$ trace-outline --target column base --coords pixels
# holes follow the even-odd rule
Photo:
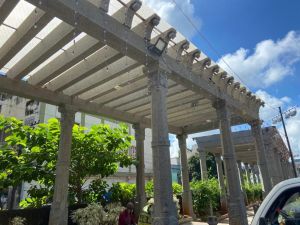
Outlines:
[[[244,204],[243,205],[243,200],[240,199],[239,201],[237,199],[236,201],[232,203],[229,203],[229,224],[232,225],[248,225],[246,210],[246,208]],[[240,202],[240,204],[236,203],[236,202]]]
[[[154,217],[153,220],[152,225],[179,225],[179,222],[177,218],[173,216],[170,216],[166,217]]]
[[[228,207],[226,197],[221,197],[220,202],[220,206],[221,212],[225,214],[228,213]]]

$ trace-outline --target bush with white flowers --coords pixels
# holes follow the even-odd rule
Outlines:
[[[26,223],[26,219],[21,217],[14,217],[11,221],[11,223],[9,224],[14,225],[25,225]]]
[[[76,223],[79,225],[96,225],[103,224],[103,221],[106,215],[104,210],[102,206],[94,203],[95,204],[88,205],[86,208],[78,209],[72,213],[71,217],[74,223]]]
[[[112,204],[108,204],[104,209],[101,205],[94,203],[93,203],[82,209],[78,209],[72,213],[71,217],[74,223],[76,223],[79,225],[116,225],[118,224],[118,220],[119,214],[125,209],[119,204],[114,203]]]

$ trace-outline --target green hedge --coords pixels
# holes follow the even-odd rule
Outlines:
[[[245,192],[247,196],[248,201],[249,203],[253,203],[257,201],[261,201],[262,199],[262,186],[259,184],[252,184],[246,183],[243,187],[243,189]]]
[[[193,204],[194,212],[199,216],[207,215],[210,209],[210,205],[215,209],[219,208],[220,190],[218,180],[214,178],[211,179],[191,182],[191,187],[193,200]]]

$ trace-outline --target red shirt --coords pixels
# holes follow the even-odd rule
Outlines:
[[[120,213],[119,218],[119,225],[133,225],[137,224],[135,222],[135,218],[133,213],[129,213],[127,209],[124,210],[124,211]]]

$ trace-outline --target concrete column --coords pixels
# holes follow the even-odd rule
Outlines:
[[[153,224],[164,225],[178,225],[177,212],[175,205],[173,201],[171,171],[170,154],[169,145],[170,147],[168,132],[167,111],[166,107],[167,87],[167,75],[165,71],[161,70],[157,64],[147,68],[146,72],[149,78],[149,89],[151,92],[151,105],[152,117],[151,121],[152,125],[152,140],[153,162],[154,184],[154,209]]]
[[[240,160],[238,160],[237,163],[239,174],[241,188],[242,194],[244,198],[245,204],[248,204],[248,200],[247,195],[243,188],[245,184],[244,176],[243,176],[244,174],[242,169],[242,165]]]
[[[283,176],[283,180],[287,179],[287,178],[284,166],[284,161],[282,160],[280,160],[281,167]]]
[[[255,167],[252,163],[250,166],[253,180],[254,185],[255,184],[257,184],[256,174]]]
[[[260,175],[261,173],[261,178],[263,182],[264,194],[265,196],[269,193],[272,188],[269,172],[267,167],[265,151],[265,148],[262,135],[261,125],[261,121],[260,120],[256,120],[251,122],[250,122],[252,133],[254,137],[256,146],[256,152],[259,169]]]
[[[245,183],[244,180],[242,167],[241,162],[239,159],[237,162],[239,173],[240,183],[242,187]]]
[[[199,147],[198,151],[199,150],[200,165],[201,175],[201,180],[205,180],[208,179],[207,165],[206,162],[206,153],[204,149]]]
[[[224,211],[227,211],[227,207],[226,192],[224,179],[224,175],[223,170],[221,156],[220,154],[215,154],[215,158],[216,162],[217,170],[219,185],[221,191],[220,196],[221,209]]]
[[[261,178],[260,171],[258,165],[255,165],[255,172],[257,180],[258,183],[261,184]]]
[[[229,224],[234,225],[244,225],[248,224],[247,219],[245,203],[244,203],[240,185],[239,178],[238,170],[236,164],[236,158],[234,146],[231,134],[230,113],[224,101],[219,100],[212,105],[217,109],[217,113],[220,123],[221,143],[222,141],[223,156],[225,164],[225,168],[227,180],[228,188],[228,202],[229,220]]]
[[[282,169],[280,161],[280,155],[276,152],[274,150],[274,161],[275,159],[274,163],[277,170],[277,183],[281,182],[282,180],[283,182],[283,176]]]
[[[192,217],[194,217],[193,208],[192,196],[189,183],[189,177],[188,166],[187,155],[186,150],[187,152],[186,141],[187,135],[183,134],[181,135],[177,135],[177,137],[179,144],[180,151],[181,169],[182,184],[183,188],[182,201],[183,215],[188,215]]]
[[[71,153],[72,133],[72,129],[74,124],[75,118],[75,111],[74,111],[68,107],[64,106],[65,107],[59,107],[59,111],[61,114],[61,129],[58,156],[56,167],[56,174],[54,187],[54,191],[53,202],[51,206],[50,214],[49,219],[49,225],[68,225],[68,190],[69,176],[69,172]]]
[[[247,178],[247,181],[250,185],[252,182],[251,183],[250,171],[249,164],[248,163],[244,163],[245,167],[246,174]]]
[[[137,219],[138,217],[143,208],[146,204],[145,182],[145,173],[144,152],[144,148],[145,132],[145,128],[140,124],[134,124],[133,127],[135,131],[136,149],[136,158],[138,162],[136,166],[136,189],[137,193],[136,198],[136,206],[135,204],[136,212]]]

